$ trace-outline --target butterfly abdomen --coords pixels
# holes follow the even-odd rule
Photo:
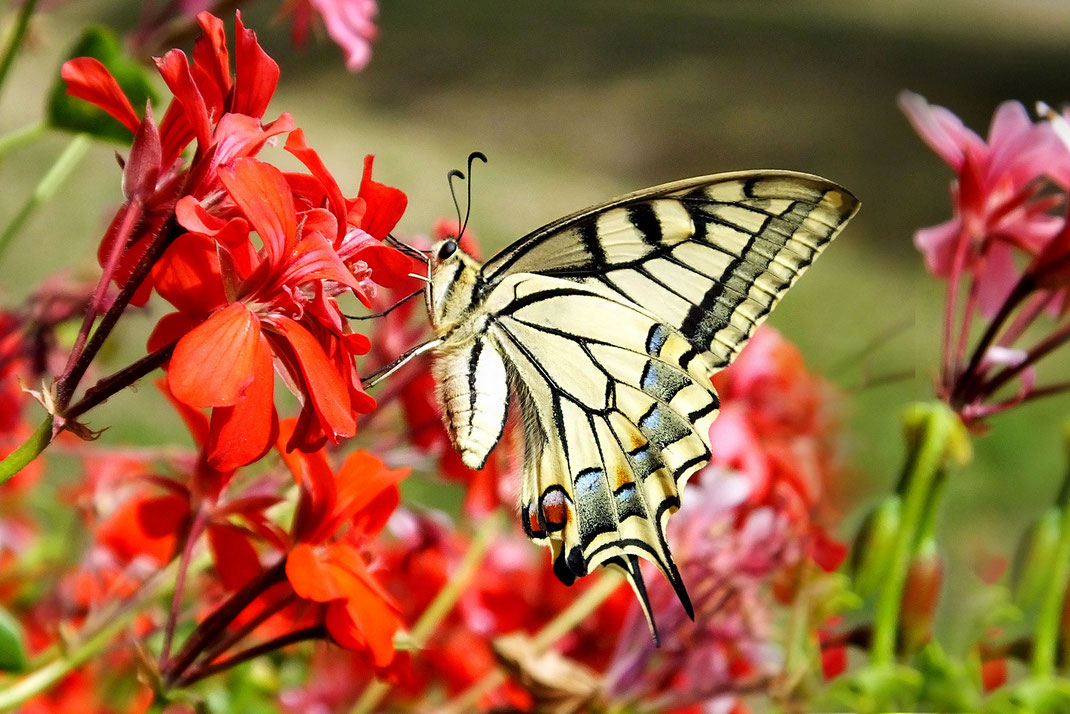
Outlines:
[[[469,339],[447,340],[437,349],[432,369],[438,388],[438,395],[447,427],[454,444],[466,466],[476,469],[483,468],[489,453],[501,438],[506,419],[509,395],[505,366],[500,356],[484,336]]]

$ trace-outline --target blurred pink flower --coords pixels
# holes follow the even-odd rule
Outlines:
[[[771,575],[802,556],[797,530],[785,515],[767,507],[750,510],[740,519],[739,512],[750,496],[751,483],[746,477],[724,470],[706,474],[702,484],[691,485],[684,495],[683,506],[668,528],[668,536],[695,607],[695,622],[691,622],[680,607],[670,583],[654,577],[647,579],[650,603],[662,637],[660,649],[654,644],[638,606],[631,607],[606,676],[606,689],[614,701],[643,701],[643,705],[663,711],[701,703],[730,710],[738,693],[758,687],[780,671],[783,656],[772,639],[773,601],[767,585]]]
[[[956,280],[965,270],[976,275],[978,309],[986,318],[994,316],[1018,279],[1014,259],[1015,249],[1034,256],[1059,232],[1063,218],[1050,214],[1063,198],[1043,191],[1051,182],[1063,189],[1070,185],[1070,151],[1049,122],[1033,123],[1021,103],[1012,101],[1001,103],[992,119],[986,143],[946,108],[929,104],[922,96],[905,91],[899,95],[899,105],[920,136],[958,175],[952,186],[954,217],[944,223],[917,231],[914,242],[925,256],[927,268],[934,274]]]
[[[362,70],[371,60],[371,44],[377,37],[378,29],[374,21],[378,13],[377,0],[298,0],[287,4],[293,17],[293,32],[294,44],[300,46],[305,43],[313,20],[313,13],[319,15],[330,37],[345,52],[347,69],[354,72]]]

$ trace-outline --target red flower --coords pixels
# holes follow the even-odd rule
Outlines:
[[[112,115],[134,133],[134,143],[124,169],[123,187],[127,202],[115,217],[99,249],[100,264],[107,269],[114,251],[120,251],[113,277],[120,287],[126,282],[152,241],[173,213],[176,201],[184,194],[203,198],[219,188],[215,168],[238,157],[255,155],[271,137],[293,129],[288,113],[271,123],[261,122],[280,75],[278,66],[259,46],[254,32],[245,28],[239,15],[236,21],[235,74],[231,76],[222,20],[204,11],[196,17],[203,33],[194,44],[192,65],[184,53],[175,49],[156,61],[159,72],[174,96],[157,127],[149,111],[141,121],[105,65],[90,57],[76,58],[64,63],[61,73],[69,94],[89,101]],[[183,169],[179,156],[194,139],[198,145],[189,166]],[[148,299],[151,283],[144,282],[131,302],[141,305]],[[136,224],[132,235],[127,235],[130,219]]]
[[[355,433],[357,414],[374,409],[375,401],[363,391],[352,358],[367,351],[370,342],[361,335],[352,334],[334,298],[346,290],[369,302],[364,288],[347,265],[362,264],[376,280],[388,282],[411,269],[411,261],[345,222],[356,207],[365,216],[368,204],[363,198],[347,203],[325,170],[311,182],[317,189],[295,194],[291,187],[296,180],[253,158],[241,158],[217,170],[226,195],[214,216],[193,198],[183,198],[177,208],[178,221],[191,232],[179,237],[154,269],[158,291],[180,310],[163,318],[149,342],[152,351],[178,339],[169,368],[169,387],[178,400],[192,407],[214,408],[209,441],[209,463],[223,471],[256,460],[272,446],[278,430],[273,394],[276,364],[284,373],[304,406],[288,447],[314,450],[328,440],[334,443]],[[298,139],[298,157],[318,166],[318,158]],[[326,199],[333,211],[311,206],[299,212],[297,206],[318,203]],[[264,246],[257,252],[250,238],[254,230]],[[388,207],[387,221],[397,219],[397,210]]]
[[[396,483],[407,474],[407,470],[388,470],[375,456],[359,450],[349,456],[337,474],[333,474],[322,452],[312,454],[294,453],[285,455],[285,459],[301,489],[301,495],[291,535],[294,541],[286,559],[286,576],[300,598],[326,604],[325,622],[331,637],[343,647],[366,654],[371,664],[379,669],[388,668],[394,657],[393,637],[400,625],[400,607],[372,574],[361,550],[383,527],[400,500]]]

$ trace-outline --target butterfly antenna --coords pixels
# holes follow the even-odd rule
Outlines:
[[[484,163],[488,162],[487,158],[482,152],[474,151],[468,156],[467,165],[469,177],[467,184],[467,202],[465,216],[458,237],[458,241],[462,237],[466,228],[469,218],[471,210],[472,182],[472,169],[474,161],[478,159]]]
[[[389,241],[404,253],[425,263],[430,262],[426,252],[409,245],[400,240],[391,234],[388,234],[385,240]]]
[[[409,301],[423,293],[423,288],[401,299],[388,308],[381,312],[373,314],[361,316],[355,316],[342,313],[345,317],[351,320],[366,320],[385,316]]]
[[[461,225],[461,214],[455,188],[453,181],[454,177],[465,181],[465,174],[459,170],[455,169],[451,169],[447,174],[447,178],[456,213],[458,225]]]

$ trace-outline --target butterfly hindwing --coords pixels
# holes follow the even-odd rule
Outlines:
[[[600,565],[613,564],[626,571],[642,600],[645,590],[634,558],[642,557],[655,563],[688,602],[665,538],[664,526],[669,515],[680,506],[680,490],[688,477],[709,460],[708,430],[719,405],[704,371],[693,374],[681,367],[678,359],[691,348],[683,334],[601,285],[580,285],[553,277],[525,274],[513,277],[498,296],[512,294],[495,314],[488,332],[509,366],[528,434],[520,510],[529,536],[552,547],[556,574],[567,583]]]

